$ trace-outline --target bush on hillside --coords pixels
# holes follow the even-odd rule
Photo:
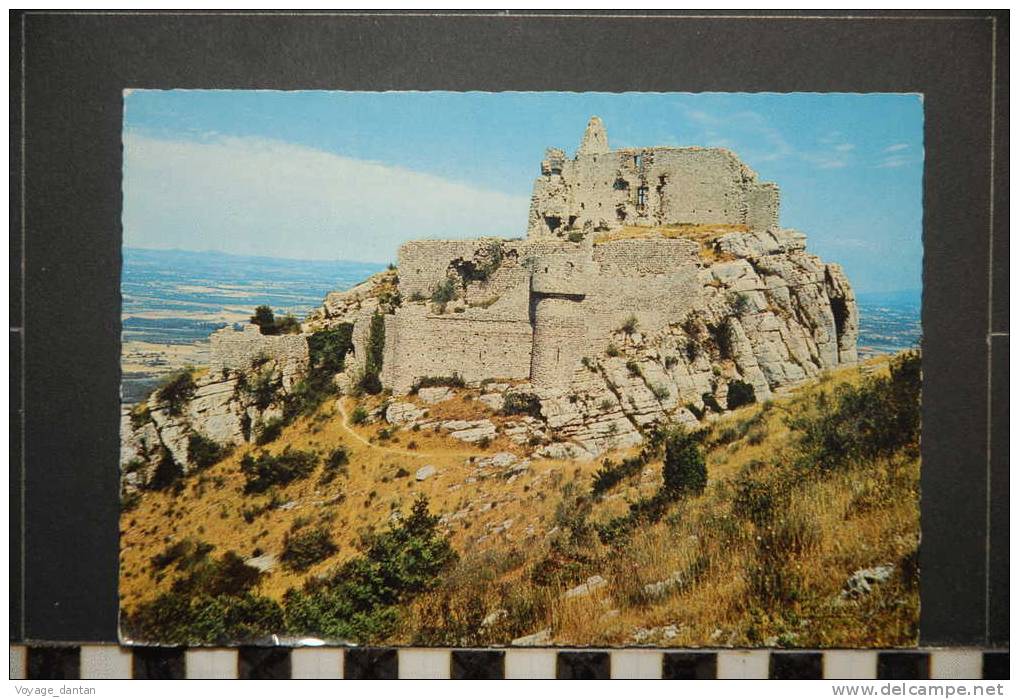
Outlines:
[[[313,529],[297,532],[288,532],[285,537],[283,551],[280,558],[281,563],[290,570],[297,571],[303,571],[324,560],[336,553],[338,549],[331,536],[330,532],[322,526]]]
[[[822,392],[814,400],[814,411],[788,420],[789,426],[801,432],[798,446],[801,465],[828,470],[843,467],[851,463],[869,461],[877,457],[890,455],[902,449],[917,450],[919,446],[921,369],[919,353],[909,352],[892,359],[889,377],[869,377],[859,387],[841,383],[830,392]]]
[[[166,403],[168,412],[175,416],[182,414],[187,402],[193,397],[196,387],[190,368],[186,368],[174,373],[165,379],[157,390],[157,398]]]
[[[154,641],[169,645],[224,645],[255,641],[278,632],[284,625],[283,608],[271,599],[254,594],[252,590],[261,578],[260,571],[245,564],[238,554],[230,551],[217,560],[210,559],[204,554],[190,566],[188,574],[174,582],[171,589],[123,614],[123,626],[127,636],[135,640]]]
[[[295,334],[301,332],[301,325],[299,320],[291,314],[287,314],[281,317],[277,318],[269,305],[261,305],[255,308],[254,315],[250,317],[250,322],[259,327],[261,335],[270,335]]]
[[[704,491],[707,481],[707,474],[705,460],[695,435],[679,428],[674,428],[665,436],[665,458],[663,466],[663,474],[664,490],[673,495],[698,494]]]
[[[516,392],[514,393],[509,393],[505,396],[501,413],[505,415],[518,415],[516,414],[528,415],[537,419],[541,419],[541,402],[537,396],[529,393]]]
[[[273,486],[284,486],[294,481],[307,477],[317,464],[318,458],[314,452],[296,450],[289,446],[280,454],[275,456],[266,452],[262,452],[256,456],[247,453],[241,460],[241,470],[246,480],[245,493],[261,493]]]
[[[427,500],[421,497],[414,504],[409,516],[393,524],[384,532],[367,536],[362,543],[363,553],[347,561],[327,577],[309,579],[301,589],[291,589],[284,597],[288,627],[291,633],[350,640],[361,644],[382,639],[395,628],[401,610],[412,597],[436,586],[439,574],[458,559],[448,540],[437,533],[438,517],[429,514]]]
[[[196,432],[192,432],[188,438],[188,461],[199,469],[204,469],[220,461],[230,454],[232,450],[232,446],[220,444]]]

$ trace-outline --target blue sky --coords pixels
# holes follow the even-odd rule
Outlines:
[[[843,265],[859,293],[921,288],[923,108],[920,95],[854,94],[503,93],[389,92],[130,91],[125,98],[124,236],[129,247],[205,250],[306,259],[392,260],[399,243],[407,239],[523,235],[531,187],[546,146],[559,146],[573,154],[589,116],[597,114],[605,121],[611,147],[666,145],[724,146],[733,150],[764,180],[777,182],[782,191],[781,224],[807,233],[809,251]]]

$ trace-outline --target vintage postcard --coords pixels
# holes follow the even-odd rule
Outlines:
[[[920,439],[923,105],[919,94],[401,93],[138,90],[125,94],[122,435],[121,635],[131,643],[209,645],[274,642],[447,647],[546,646],[639,647],[906,647],[917,645]]]

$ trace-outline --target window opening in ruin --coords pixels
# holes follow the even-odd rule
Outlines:
[[[545,216],[544,218],[547,225],[551,233],[555,233],[562,223],[560,218],[555,216]]]
[[[638,207],[642,208],[646,206],[647,200],[648,188],[644,186],[637,188],[637,203]]]
[[[638,155],[634,155],[634,166],[639,169],[642,165],[642,155],[640,154],[636,154]]]
[[[630,186],[626,180],[622,178],[617,178],[615,181],[613,186],[615,190],[620,191],[628,190]]]

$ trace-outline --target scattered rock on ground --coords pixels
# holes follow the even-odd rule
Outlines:
[[[266,553],[259,556],[250,558],[245,560],[244,563],[257,569],[262,572],[269,572],[276,568],[278,563],[278,559],[276,555],[271,553]]]
[[[546,645],[551,642],[551,628],[545,628],[533,634],[517,638],[511,641],[511,646],[535,646]]]
[[[587,596],[593,592],[607,585],[607,581],[600,575],[595,575],[588,578],[586,582],[579,585],[565,592],[563,597],[567,599]]]
[[[425,465],[417,470],[415,474],[416,481],[423,481],[432,476],[436,474],[437,471],[434,465]]]
[[[411,403],[401,402],[397,402],[389,405],[386,410],[385,417],[387,422],[396,425],[403,425],[412,423],[425,415],[428,411]]]
[[[417,394],[420,400],[428,404],[432,404],[448,400],[454,396],[453,391],[447,387],[427,387],[419,389]]]
[[[894,571],[893,565],[885,564],[869,568],[856,570],[845,582],[841,595],[843,599],[853,599],[861,597],[870,593],[873,585],[888,580]]]

